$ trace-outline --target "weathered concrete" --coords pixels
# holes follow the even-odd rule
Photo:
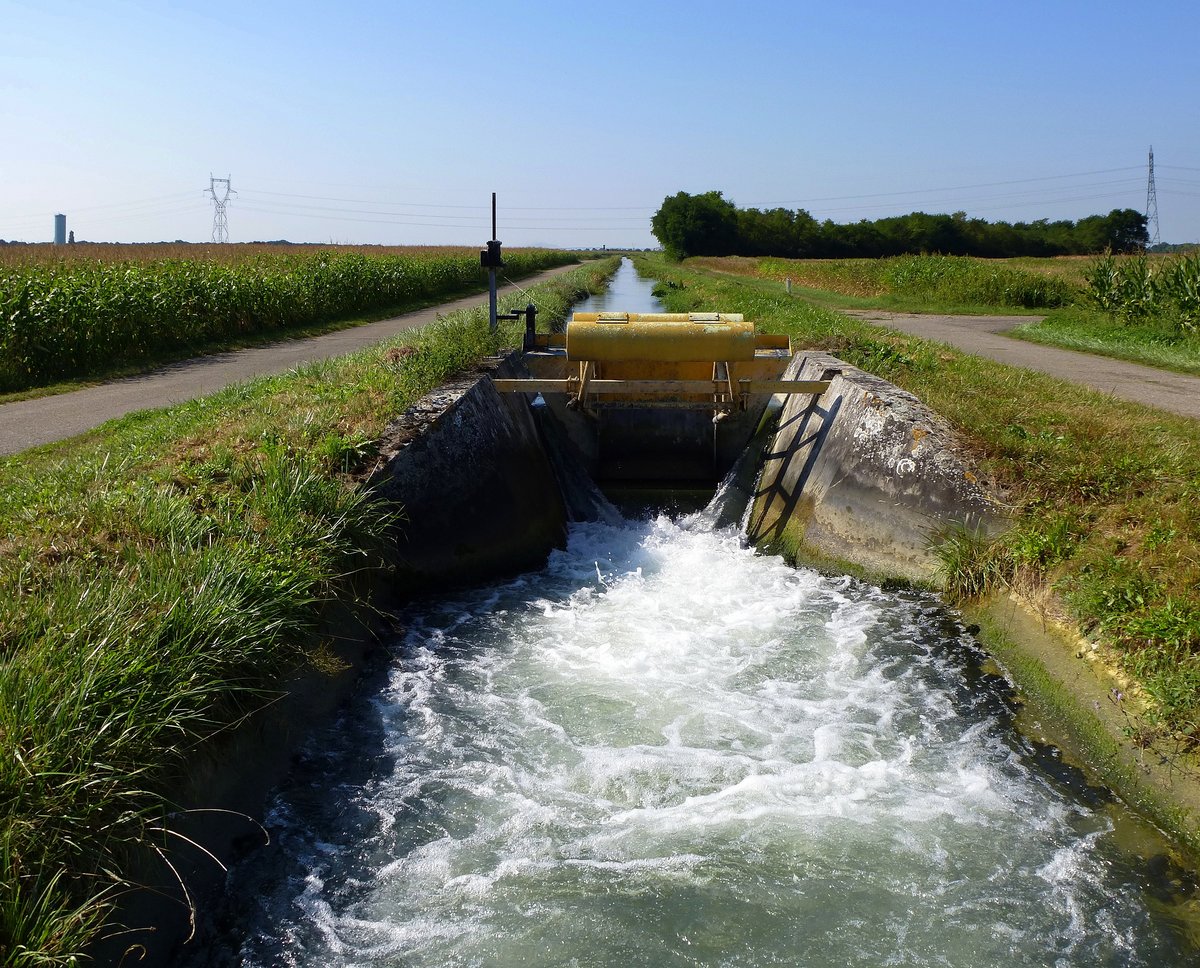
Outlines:
[[[398,580],[407,588],[460,584],[540,565],[550,550],[565,541],[566,513],[555,475],[523,395],[497,393],[486,375],[516,377],[528,375],[516,355],[488,365],[484,370],[444,385],[404,412],[386,432],[380,451],[387,463],[371,482],[381,497],[402,504],[406,514],[397,538]]]
[[[798,395],[787,399],[776,430],[765,451],[747,534],[758,545],[793,554],[801,550],[856,565],[870,573],[924,581],[933,578],[936,563],[930,550],[931,538],[951,525],[991,531],[1000,523],[998,511],[959,458],[953,429],[912,395],[823,352],[797,352],[784,379],[816,380],[832,377],[830,388],[818,398]]]

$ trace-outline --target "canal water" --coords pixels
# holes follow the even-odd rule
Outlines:
[[[884,966],[1159,966],[1195,964],[1180,878],[1159,847],[1128,850],[1129,819],[1107,795],[1015,729],[1010,689],[957,618],[929,593],[885,591],[844,577],[826,577],[747,548],[737,529],[714,529],[712,509],[692,515],[654,514],[572,525],[568,543],[537,572],[415,604],[400,615],[388,658],[336,724],[311,745],[267,817],[273,842],[233,871],[221,935],[195,953],[193,964],[265,966]]]
[[[653,294],[654,280],[646,279],[639,276],[628,258],[623,258],[616,273],[612,277],[606,289],[590,296],[575,306],[573,311],[584,312],[620,312],[641,313],[664,312],[662,304]]]

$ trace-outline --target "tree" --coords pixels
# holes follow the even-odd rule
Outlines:
[[[711,191],[701,195],[691,195],[683,191],[666,198],[651,220],[652,231],[670,259],[679,259],[700,255],[729,255],[736,250],[738,238],[738,211],[732,202],[725,200],[720,191]]]
[[[1106,218],[1107,242],[1113,251],[1122,252],[1142,251],[1148,245],[1149,239],[1146,216],[1135,209],[1113,209]]]

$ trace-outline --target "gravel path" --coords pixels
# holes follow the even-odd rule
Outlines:
[[[0,405],[0,456],[78,435],[103,423],[137,410],[167,406],[215,392],[228,385],[258,376],[283,372],[305,363],[340,356],[363,348],[405,330],[418,328],[433,322],[437,316],[486,303],[486,293],[458,299],[407,314],[311,338],[282,341],[256,348],[213,354],[168,365],[150,372],[63,394]],[[568,264],[522,280],[523,289],[576,267]],[[516,285],[501,287],[501,294],[517,290]]]
[[[1176,373],[1139,364],[1031,343],[998,335],[1038,317],[1022,316],[956,316],[901,313],[877,310],[841,310],[846,313],[872,323],[944,343],[969,353],[1014,366],[1035,370],[1072,382],[1085,385],[1115,398],[1147,405],[1200,420],[1200,377]]]

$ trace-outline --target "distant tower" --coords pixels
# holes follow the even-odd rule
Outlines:
[[[55,214],[54,221],[54,244],[58,245],[62,245],[66,244],[67,239],[66,218],[65,214]]]
[[[1146,214],[1149,245],[1157,244],[1160,240],[1159,220],[1156,193],[1154,166],[1154,155],[1152,145],[1149,152],[1149,160]]]
[[[231,187],[231,178],[229,177],[223,179],[215,178],[210,174],[210,186],[208,190],[214,202],[214,215],[212,233],[212,243],[228,243],[228,227],[226,209],[230,194],[237,194]],[[222,190],[218,194],[218,185]]]

